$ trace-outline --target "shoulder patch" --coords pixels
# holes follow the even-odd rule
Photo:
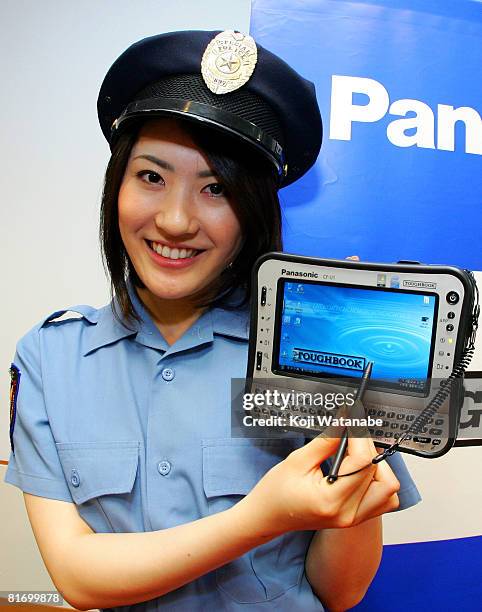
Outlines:
[[[13,435],[16,417],[16,411],[17,399],[20,381],[21,374],[19,368],[13,363],[12,363],[9,370],[10,374],[10,423],[9,432],[11,449],[14,454],[14,448]]]
[[[86,318],[91,323],[97,323],[97,309],[87,305],[80,305],[76,306],[73,306],[66,309],[59,310],[52,313],[43,319],[40,326],[43,326],[51,322],[55,322],[73,320]]]

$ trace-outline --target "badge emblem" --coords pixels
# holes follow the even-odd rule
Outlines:
[[[201,71],[204,81],[209,89],[216,94],[225,94],[236,90],[243,86],[251,77],[257,62],[257,48],[254,40],[251,36],[229,30],[216,35],[206,48],[201,63]]]
[[[9,372],[10,370],[10,427],[9,429],[10,441],[12,452],[14,452],[13,433],[15,424],[16,416],[16,408],[18,391],[19,387],[20,377],[20,371],[16,365],[12,363]]]

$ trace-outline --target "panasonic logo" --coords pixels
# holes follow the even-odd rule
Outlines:
[[[305,277],[310,278],[318,278],[318,273],[312,272],[293,271],[291,270],[282,269],[281,274],[285,276]]]
[[[330,367],[348,369],[356,371],[364,371],[365,367],[365,359],[363,358],[348,355],[336,354],[300,348],[293,348],[293,359],[295,362],[302,363],[322,365]]]
[[[411,280],[404,280],[403,282],[403,286],[406,287],[419,288],[423,288],[436,289],[437,285],[436,283],[430,282],[419,281]]]
[[[379,121],[388,114],[398,118],[388,124],[386,134],[389,141],[397,147],[414,147],[451,151],[455,151],[455,126],[459,122],[465,125],[465,153],[482,155],[482,118],[474,108],[463,106],[456,108],[446,104],[438,104],[436,114],[428,104],[415,99],[402,99],[391,102],[388,92],[382,83],[370,78],[333,75],[332,80],[330,126],[330,139],[351,141],[353,123],[373,123]],[[363,94],[368,97],[368,103],[361,105],[353,103],[353,94]]]

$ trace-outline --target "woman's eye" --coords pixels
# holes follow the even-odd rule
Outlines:
[[[153,171],[148,170],[144,170],[136,174],[144,181],[150,184],[163,184],[164,182],[161,176],[157,173]]]
[[[202,190],[207,193],[211,196],[217,197],[224,196],[226,195],[226,191],[223,185],[219,183],[213,183],[208,185]]]

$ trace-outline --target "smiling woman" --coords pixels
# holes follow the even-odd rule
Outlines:
[[[281,214],[277,190],[299,178],[313,165],[321,145],[322,129],[314,88],[283,61],[240,32],[172,32],[139,41],[124,52],[106,74],[98,99],[99,122],[111,148],[101,205],[100,234],[105,267],[111,281],[112,302],[101,309],[78,305],[69,309],[81,316],[60,318],[67,310],[56,311],[40,322],[19,341],[12,366],[11,425],[12,450],[5,481],[23,489],[28,515],[45,564],[57,588],[71,605],[80,609],[132,607],[138,611],[260,608],[285,612],[347,609],[360,600],[378,568],[382,542],[380,515],[418,502],[418,492],[398,455],[330,485],[322,475],[340,440],[291,436],[276,438],[231,438],[231,380],[246,376],[251,266],[260,255],[281,248]],[[354,473],[378,453],[370,439],[351,439],[340,470]]]
[[[207,182],[215,177],[205,157],[179,123],[168,118],[143,126],[131,153],[119,192],[118,207],[120,235],[128,256],[144,286],[139,292],[143,300],[157,316],[156,324],[171,345],[193,322],[193,316],[202,314],[196,309],[190,317],[188,311],[191,298],[204,289],[208,289],[238,254],[242,240],[240,223],[221,182]],[[168,306],[170,313],[177,312],[183,323],[175,334],[170,321],[162,320],[162,305]]]
[[[127,291],[125,269],[153,313],[160,312],[161,299],[169,299],[169,317],[175,310],[184,317],[192,309],[191,324],[205,307],[218,304],[236,292],[238,305],[245,304],[250,296],[250,274],[253,263],[261,254],[273,250],[281,250],[281,221],[277,187],[279,180],[274,168],[259,152],[250,150],[244,143],[236,142],[230,134],[213,133],[191,122],[168,117],[149,121],[123,134],[116,143],[106,174],[101,217],[101,239],[106,265],[124,317],[137,319]],[[144,274],[153,278],[156,291],[145,290]],[[156,320],[159,328],[162,324],[159,314]]]

